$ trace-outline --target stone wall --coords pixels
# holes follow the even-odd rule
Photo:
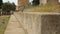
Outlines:
[[[22,17],[21,15],[21,21],[25,30],[27,30],[28,34],[40,34],[41,32],[40,33],[41,29],[41,27],[40,29],[41,25],[41,20],[40,22],[41,19],[40,18],[41,16],[40,15],[32,14],[26,14],[24,13]]]
[[[43,5],[48,4],[59,4],[58,0],[40,0],[40,5],[43,4]]]
[[[41,28],[41,34],[60,34],[60,15],[42,15],[41,18],[41,25],[42,23]]]
[[[20,10],[25,8],[23,7],[28,7],[29,5],[29,0],[18,0],[18,9]],[[41,5],[44,4],[42,5],[49,4],[59,4],[58,0],[40,0],[40,5]]]
[[[40,5],[43,4],[43,5],[47,4],[47,0],[40,0]]]
[[[18,0],[18,9],[22,9],[23,7],[27,7],[29,3],[29,0]]]
[[[52,4],[58,4],[59,3],[58,0],[47,0],[47,3]]]
[[[25,12],[19,15],[21,15],[21,21],[20,21],[23,25],[24,29],[26,30],[28,34],[60,34],[60,14],[58,13],[35,13],[31,12],[33,13],[27,12]]]

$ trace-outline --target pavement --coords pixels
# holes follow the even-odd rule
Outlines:
[[[5,32],[4,34],[26,34],[23,27],[22,26],[18,21],[14,15],[11,15],[10,19]]]

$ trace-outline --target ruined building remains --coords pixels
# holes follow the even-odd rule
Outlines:
[[[23,7],[27,7],[29,3],[29,0],[18,0],[18,7],[19,9]]]

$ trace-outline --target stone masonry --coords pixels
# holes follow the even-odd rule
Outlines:
[[[60,15],[42,15],[41,18],[41,25],[42,23],[41,28],[41,34],[60,34]]]
[[[29,0],[18,0],[18,9],[20,9],[28,6],[29,4]],[[43,5],[48,4],[59,4],[58,0],[40,0],[40,5],[43,4]]]
[[[58,0],[40,0],[40,5],[43,4],[43,5],[46,4],[59,4]]]
[[[21,17],[21,21],[19,21],[23,24],[24,30],[25,28],[28,33],[29,34],[60,34],[60,14],[58,13],[59,14],[55,13],[43,13],[35,12],[37,13],[29,12],[24,12],[22,16]]]
[[[58,4],[59,3],[58,0],[47,0],[47,3],[52,4]]]
[[[21,9],[28,6],[29,2],[29,0],[18,0],[18,9]]]

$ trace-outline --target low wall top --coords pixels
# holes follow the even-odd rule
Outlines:
[[[45,15],[60,15],[60,13],[58,12],[24,12],[22,13],[30,14],[34,14]]]

